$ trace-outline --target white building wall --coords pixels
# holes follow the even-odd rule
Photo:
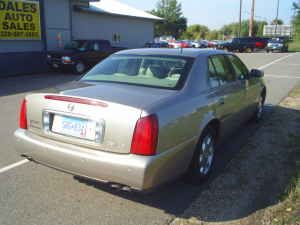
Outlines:
[[[44,4],[45,12],[45,24],[46,34],[47,46],[47,50],[55,50],[62,49],[64,45],[71,40],[71,17],[70,13],[71,7],[71,0],[45,0]]]
[[[73,11],[72,27],[73,31],[73,39],[102,39],[109,40],[113,46],[120,46],[130,48],[134,48],[143,47],[146,42],[153,40],[154,32],[154,22],[150,20],[120,16],[103,14],[96,13],[92,13]],[[114,42],[114,34],[120,35],[120,42]]]

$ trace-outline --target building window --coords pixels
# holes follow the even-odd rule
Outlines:
[[[114,33],[113,36],[113,42],[116,43],[120,43],[121,42],[121,38],[120,34],[116,33]]]

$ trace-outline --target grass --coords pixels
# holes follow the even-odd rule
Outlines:
[[[290,43],[289,44],[289,51],[292,52],[300,52],[300,40],[296,40]]]
[[[298,98],[296,97],[300,98],[300,85],[299,85],[296,87],[290,92],[289,97],[296,98]]]
[[[282,204],[280,208],[276,211],[276,216],[273,218],[272,225],[300,225],[300,160],[296,161],[297,170],[294,175],[291,179],[289,184],[286,190],[281,197],[282,201]],[[291,143],[293,146],[296,142],[297,144],[298,151],[300,147],[300,137],[298,134],[297,140],[297,142],[295,138],[297,137],[291,137]],[[298,153],[298,159],[299,157],[299,151]]]
[[[294,176],[290,180],[289,184],[284,192],[281,197],[282,204],[280,208],[276,211],[276,215],[273,220],[272,225],[300,225],[300,134],[290,133],[288,137],[288,147],[293,150],[293,156],[295,163],[295,169]],[[289,96],[293,98],[300,98],[300,84],[291,92]]]

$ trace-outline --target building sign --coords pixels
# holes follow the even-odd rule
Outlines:
[[[263,35],[265,36],[269,36],[271,37],[276,36],[283,36],[292,37],[293,33],[292,25],[266,25],[264,26]]]
[[[11,0],[0,0],[0,40],[41,40],[40,11],[40,6],[38,1]]]

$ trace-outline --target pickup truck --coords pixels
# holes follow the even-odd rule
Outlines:
[[[78,74],[82,74],[88,69],[92,67],[105,58],[114,53],[126,49],[124,48],[116,47],[112,47],[108,40],[75,40],[65,45],[64,49],[60,51],[49,51],[47,54],[47,61],[51,68],[58,70],[71,70]]]
[[[268,38],[256,37],[245,37],[243,38],[233,38],[231,42],[228,42],[220,44],[216,47],[219,49],[222,49],[227,51],[238,52],[246,52],[250,53],[255,51],[256,50],[262,50],[266,48],[268,42]]]

